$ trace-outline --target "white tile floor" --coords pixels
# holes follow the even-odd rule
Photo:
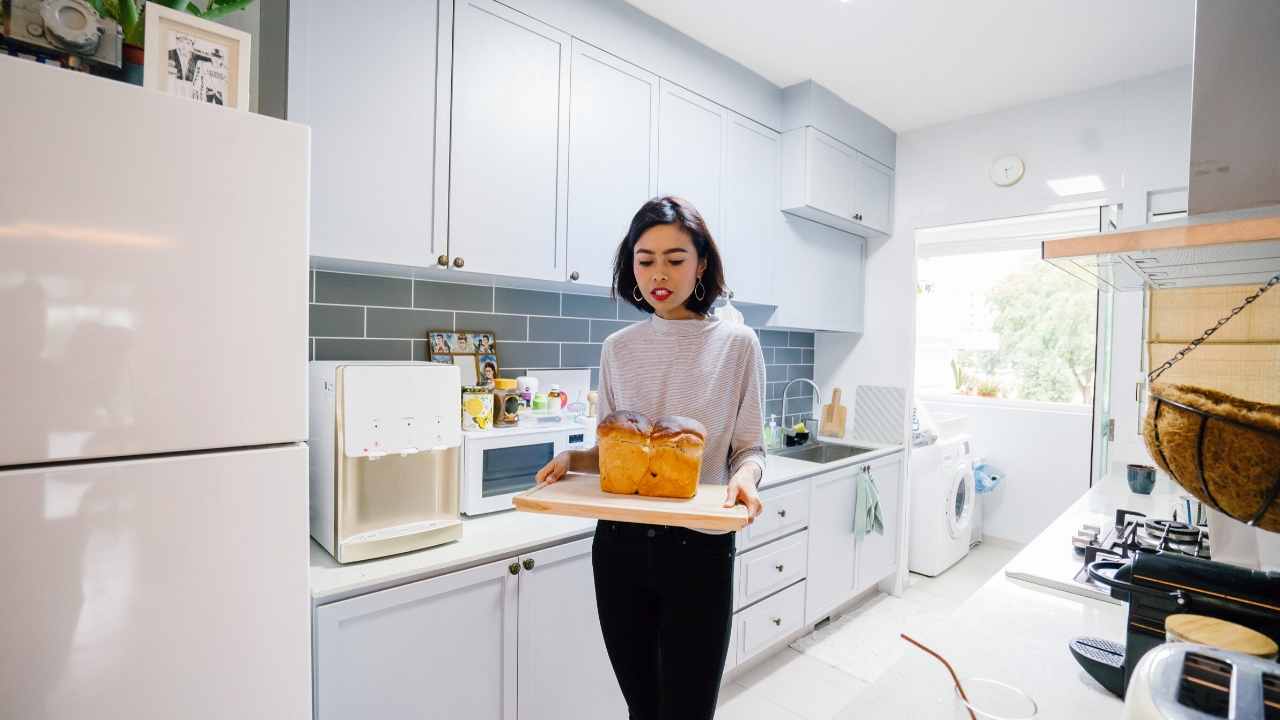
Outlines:
[[[1020,547],[997,542],[979,544],[965,559],[935,579],[911,573],[907,590],[901,598],[881,594],[865,602],[737,676],[722,688],[716,720],[827,720],[856,700],[856,695],[898,659],[907,648],[897,635],[944,621],[951,612],[1011,559]]]

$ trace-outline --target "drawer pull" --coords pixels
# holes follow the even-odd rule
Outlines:
[[[776,626],[780,626],[782,621],[782,617],[774,617],[770,619]]]
[[[779,564],[775,566],[775,567],[778,572],[783,572],[784,566],[783,564]]]
[[[779,517],[785,518],[786,516],[786,510],[781,508],[778,512]]]

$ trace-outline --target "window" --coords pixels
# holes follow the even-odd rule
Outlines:
[[[944,227],[918,231],[916,388],[921,395],[960,394],[1001,399],[1089,405],[1094,397],[1095,345],[1098,291],[1041,259],[1040,242],[1047,238],[1099,230],[1099,207],[1085,209]]]

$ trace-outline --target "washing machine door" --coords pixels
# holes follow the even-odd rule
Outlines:
[[[951,466],[946,475],[948,486],[945,503],[947,521],[946,526],[951,538],[969,537],[971,533],[970,526],[976,494],[975,483],[971,466],[967,463],[958,463]]]

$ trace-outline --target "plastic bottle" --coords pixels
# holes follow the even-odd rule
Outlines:
[[[767,431],[765,435],[766,449],[777,449],[781,444],[781,432],[776,419],[776,415],[771,415]]]

